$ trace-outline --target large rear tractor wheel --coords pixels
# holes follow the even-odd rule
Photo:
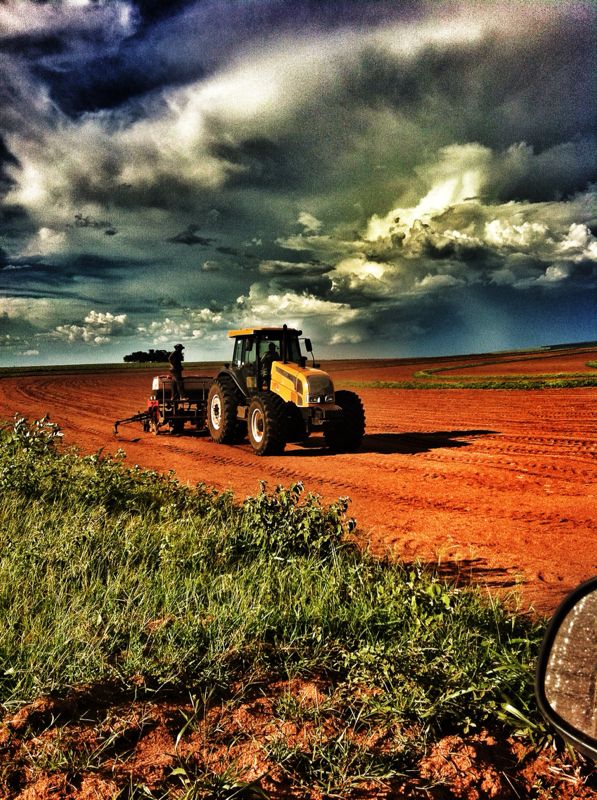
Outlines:
[[[212,385],[209,392],[207,404],[207,423],[211,437],[215,442],[223,444],[233,443],[239,440],[239,429],[237,415],[238,394],[231,381],[219,377]]]
[[[257,455],[277,455],[283,452],[286,442],[286,424],[285,403],[279,396],[270,392],[264,392],[255,396],[251,401],[248,411],[248,420],[247,424],[249,440],[254,450]]]
[[[335,393],[335,403],[342,408],[342,414],[326,423],[324,430],[324,438],[330,449],[336,452],[352,452],[360,447],[365,431],[365,415],[362,403],[358,395],[350,391],[340,390]]]

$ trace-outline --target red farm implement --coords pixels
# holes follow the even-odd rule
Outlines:
[[[143,411],[124,419],[116,420],[114,424],[114,433],[118,433],[119,425],[137,422],[141,423],[145,432],[151,432],[157,434],[167,429],[173,433],[181,433],[187,424],[197,430],[203,430],[206,426],[206,414],[208,393],[212,382],[212,378],[199,376],[184,376],[184,398],[178,399],[172,397],[172,378],[168,375],[161,375],[153,378],[152,385],[152,392],[147,401],[147,409]]]

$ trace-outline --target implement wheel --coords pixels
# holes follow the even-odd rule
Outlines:
[[[365,430],[365,415],[362,403],[358,395],[350,391],[340,390],[335,393],[335,403],[342,408],[342,413],[339,417],[329,420],[324,429],[324,436],[326,443],[330,449],[336,452],[350,452],[356,450],[360,446]]]
[[[171,433],[178,435],[183,433],[184,429],[184,419],[173,419],[169,421],[169,425]]]
[[[285,403],[279,396],[271,392],[264,392],[252,398],[248,411],[248,420],[247,424],[249,440],[254,450],[257,455],[277,455],[283,452],[286,442],[286,424]]]
[[[237,412],[238,394],[231,382],[223,378],[218,378],[212,385],[209,392],[207,404],[207,422],[211,437],[215,442],[224,444],[238,442],[238,427]]]

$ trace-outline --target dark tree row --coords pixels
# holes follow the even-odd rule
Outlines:
[[[136,351],[123,357],[124,362],[167,362],[169,353],[167,350],[157,349],[159,350],[150,349],[147,351]]]

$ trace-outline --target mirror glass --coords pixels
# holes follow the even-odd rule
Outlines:
[[[585,596],[575,605],[564,619],[557,632],[549,655],[545,676],[545,695],[552,708],[569,724],[591,737],[597,738],[597,590]]]

